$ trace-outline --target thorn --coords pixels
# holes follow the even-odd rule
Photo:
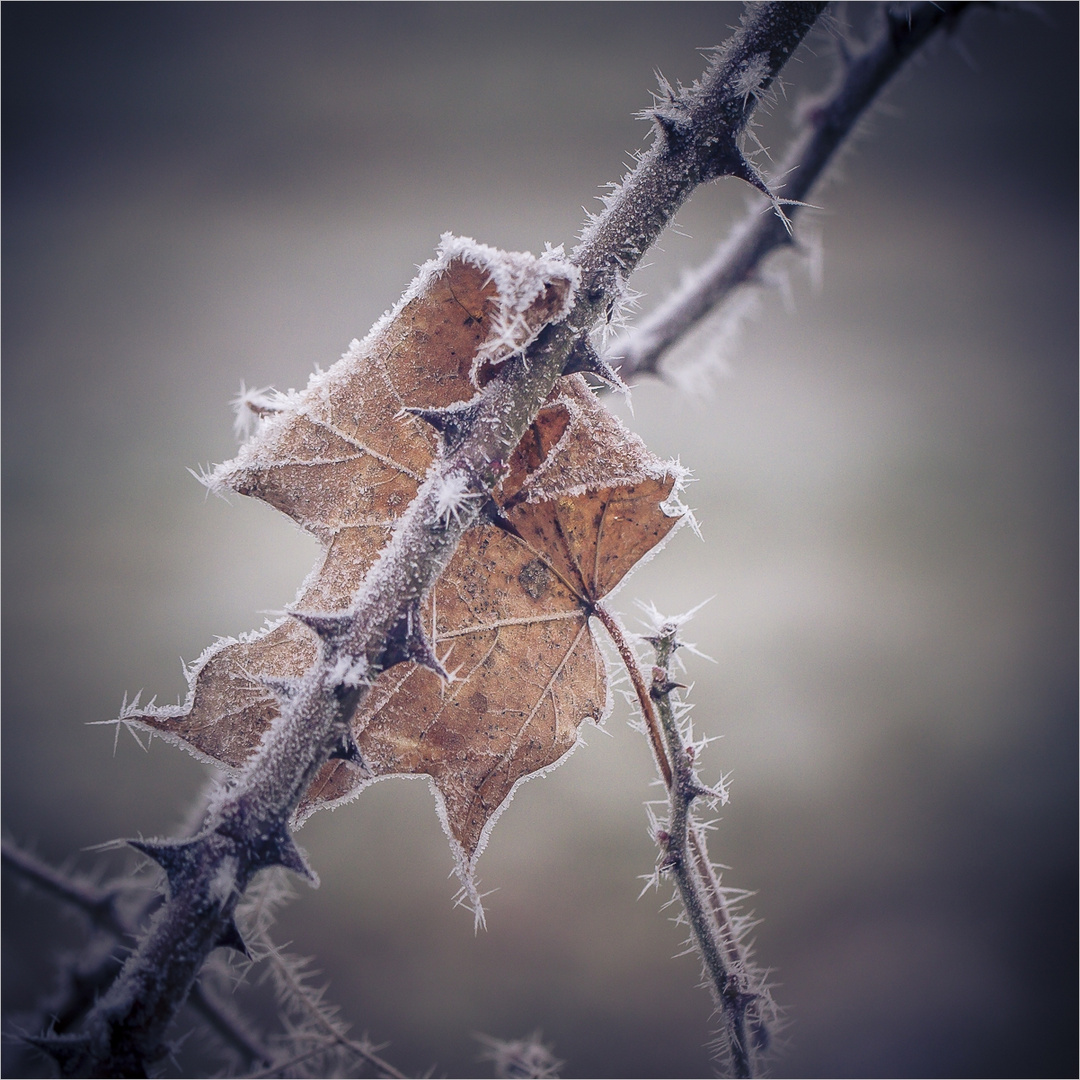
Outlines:
[[[398,663],[409,660],[428,668],[445,680],[449,680],[449,675],[437,656],[423,629],[420,612],[419,601],[409,604],[388,636],[383,657],[384,670]]]
[[[688,789],[687,794],[690,799],[699,798],[713,799],[717,800],[722,804],[727,804],[727,796],[725,791],[721,789],[709,787],[702,784],[694,777]]]
[[[480,519],[485,523],[497,528],[520,540],[523,540],[518,529],[506,515],[494,498],[489,497],[481,507],[479,514]]]
[[[364,771],[370,774],[371,771],[361,754],[350,729],[346,730],[342,735],[339,743],[329,755],[329,760],[343,760],[357,765]]]
[[[730,175],[743,180],[767,197],[771,202],[775,203],[776,199],[761,175],[749,160],[741,153],[737,155]]]
[[[399,415],[406,414],[419,418],[435,429],[440,435],[446,450],[451,451],[459,446],[472,426],[479,409],[479,401],[475,398],[469,401],[455,403],[443,408],[435,408],[405,407]]]
[[[84,1036],[64,1036],[56,1035],[34,1036],[23,1034],[18,1036],[20,1040],[53,1058],[59,1066],[62,1075],[76,1075],[90,1049],[90,1040]]]
[[[561,374],[585,373],[593,375],[621,393],[629,393],[629,388],[614,368],[598,354],[586,338],[582,337],[573,346]]]
[[[354,619],[353,614],[341,614],[312,612],[288,611],[289,615],[310,628],[321,638],[328,641],[339,640],[345,637],[353,627]]]
[[[265,846],[264,852],[267,865],[279,864],[306,879],[314,887],[318,887],[320,879],[283,825],[279,833],[270,837]]]
[[[640,114],[643,118],[652,119],[666,153],[675,153],[685,144],[688,132],[688,126],[685,120],[677,117],[667,110],[655,109]]]
[[[175,896],[194,861],[194,853],[198,840],[191,840],[179,842],[159,841],[147,841],[130,839],[125,842],[141,853],[157,862],[165,872],[169,883],[170,892]]]
[[[235,919],[230,918],[223,929],[215,947],[232,948],[250,960],[252,956],[236,924]]]
[[[671,135],[683,126],[677,119],[668,112],[659,109],[649,110],[648,114],[656,125],[660,127],[666,135]]]
[[[675,689],[687,689],[686,685],[670,680],[666,671],[662,667],[654,666],[652,670],[652,679],[649,694],[654,699],[668,695]]]

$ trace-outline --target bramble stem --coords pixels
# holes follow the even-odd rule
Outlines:
[[[73,878],[5,839],[2,844],[2,860],[4,868],[17,875],[22,881],[86,915],[99,930],[114,939],[117,947],[136,935],[139,927],[159,900],[157,895],[128,913],[122,914],[115,901],[125,887],[102,888]],[[209,989],[196,981],[189,998],[189,1003],[221,1038],[239,1052],[249,1065],[272,1060],[272,1055],[235,1021],[228,1010]],[[79,971],[74,987],[77,999],[65,1001],[55,1017],[55,1029],[61,1031],[76,1022],[115,978],[122,965],[111,948],[91,969]]]
[[[669,813],[665,828],[657,830],[657,841],[663,852],[658,869],[673,876],[722,1021],[722,1035],[733,1077],[753,1077],[755,1052],[768,1043],[768,1033],[764,1007],[769,1005],[767,992],[758,983],[708,853],[703,829],[693,816],[691,805],[698,796],[723,799],[725,793],[704,787],[695,774],[693,748],[687,745],[679,726],[672,695],[680,686],[671,679],[671,660],[679,644],[677,619],[663,623],[655,636],[648,639],[657,653],[649,688],[619,619],[598,604],[596,612],[620,654],[630,676],[644,721],[646,733],[668,792]]]
[[[686,276],[686,284],[668,296],[627,335],[613,342],[605,354],[625,381],[638,374],[660,376],[663,356],[740,287],[759,284],[762,264],[771,253],[793,242],[790,228],[805,207],[800,205],[809,195],[872,102],[907,59],[932,37],[937,30],[952,26],[969,3],[924,3],[887,13],[878,39],[854,57],[843,56],[834,86],[805,109],[806,121],[768,184],[776,198],[793,201],[786,208],[787,224],[777,213],[755,212],[738,225],[707,262]]]

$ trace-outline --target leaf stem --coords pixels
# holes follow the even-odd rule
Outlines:
[[[668,790],[673,786],[673,773],[659,719],[635,653],[627,638],[625,630],[619,620],[602,604],[596,603],[593,611],[607,631],[621,658],[629,676],[636,695],[645,725],[647,737],[658,769]]]

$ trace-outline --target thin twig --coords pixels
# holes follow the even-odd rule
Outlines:
[[[0,845],[0,859],[4,868],[18,875],[23,881],[69,906],[77,909],[87,916],[96,928],[108,932],[121,939],[131,934],[133,930],[120,916],[116,907],[120,889],[105,889],[82,880],[77,880],[9,841],[5,838]]]
[[[272,1053],[247,1031],[241,1021],[232,1014],[230,1009],[211,992],[201,978],[194,984],[187,1002],[218,1035],[225,1043],[240,1053],[248,1068],[272,1061]]]
[[[660,838],[666,853],[661,866],[673,874],[721,1014],[734,1077],[754,1076],[754,1050],[763,1032],[764,1019],[760,1014],[760,992],[753,988],[748,962],[707,850],[701,826],[693,819],[691,804],[698,797],[712,795],[696,778],[692,748],[687,746],[676,720],[672,696],[679,685],[671,679],[671,662],[678,645],[678,622],[668,622],[650,639],[657,653],[649,696],[656,704],[669,755],[675,767],[675,782],[669,788],[669,813],[667,834]],[[753,1042],[748,1036],[748,1020],[755,1027]]]
[[[724,799],[725,793],[702,786],[695,773],[693,748],[687,745],[678,723],[671,695],[680,686],[671,679],[671,660],[678,646],[679,620],[660,623],[657,634],[649,639],[656,651],[656,662],[648,688],[625,629],[611,612],[598,607],[596,612],[611,637],[629,673],[644,720],[649,741],[668,792],[669,813],[665,828],[657,830],[657,840],[664,852],[658,869],[673,876],[722,1021],[722,1034],[733,1076],[748,1077],[755,1075],[755,1057],[767,1040],[766,993],[754,976],[747,950],[743,947],[721,885],[708,854],[704,833],[690,810],[695,798]]]
[[[310,998],[307,989],[297,977],[277,947],[264,937],[259,941],[265,951],[259,959],[268,958],[271,964],[274,976],[289,992],[292,1000],[300,1003],[311,1018],[333,1043],[354,1054],[368,1064],[379,1070],[382,1076],[399,1080],[406,1080],[406,1075],[384,1060],[367,1043],[349,1038]],[[277,1064],[271,1062],[263,1072],[255,1073],[255,1077],[270,1076],[312,1055],[306,1053],[285,1063]]]
[[[671,789],[674,777],[659,719],[635,653],[627,638],[625,630],[619,620],[605,607],[599,603],[594,605],[594,612],[605,628],[620,655],[636,695],[645,725],[646,733],[655,762],[667,789]]]

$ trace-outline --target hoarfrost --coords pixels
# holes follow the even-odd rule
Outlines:
[[[753,97],[756,101],[760,101],[764,95],[764,88],[768,80],[770,72],[770,65],[768,53],[758,53],[749,57],[735,77],[734,84],[735,91],[742,96],[744,105]]]
[[[208,898],[223,907],[236,889],[239,864],[237,857],[230,854],[224,858],[216,869],[208,887]]]
[[[469,479],[466,474],[459,472],[436,476],[433,494],[435,501],[435,510],[436,520],[445,526],[452,521],[456,524],[461,525],[461,516],[472,502],[480,498],[480,494],[469,491]]]
[[[289,396],[281,393],[272,387],[254,388],[249,389],[241,382],[240,394],[230,402],[235,413],[234,432],[239,441],[244,441],[256,430],[260,420],[269,415],[282,411],[289,403]]]
[[[355,688],[365,684],[369,665],[366,656],[354,657],[346,655],[340,655],[329,673],[332,681],[339,685]]]

